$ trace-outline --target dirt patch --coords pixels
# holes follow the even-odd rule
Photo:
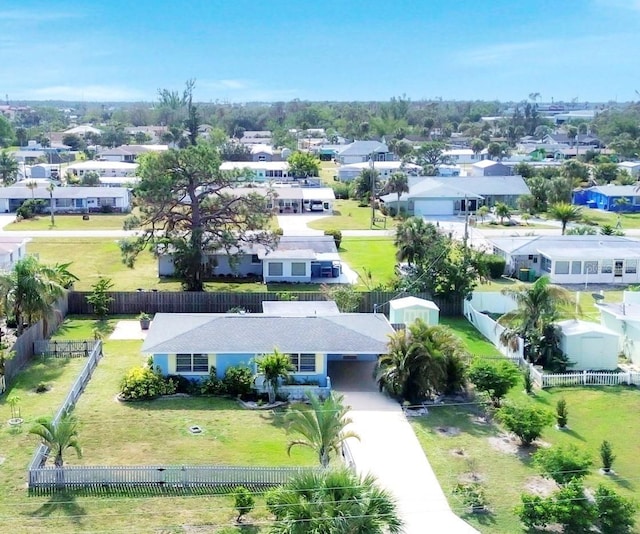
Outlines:
[[[472,424],[481,425],[487,425],[489,424],[489,420],[484,416],[470,416],[470,417]]]
[[[485,476],[479,473],[475,472],[466,472],[458,476],[458,482],[465,484],[476,484],[481,483],[485,481]]]
[[[459,435],[460,433],[460,429],[456,427],[437,427],[436,430],[438,434],[445,436],[453,437]]]
[[[452,456],[460,458],[466,458],[467,454],[465,450],[460,448],[456,448],[451,450],[450,453]]]
[[[496,437],[492,437],[488,438],[490,445],[496,450],[503,453],[508,454],[518,454],[520,449],[520,443],[518,439],[514,436],[506,434],[501,435]]]
[[[558,487],[555,481],[541,476],[536,475],[526,480],[525,485],[525,489],[530,492],[541,497],[547,497],[551,495]]]

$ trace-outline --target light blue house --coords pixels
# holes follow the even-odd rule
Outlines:
[[[316,315],[306,315],[306,309],[300,309],[300,303],[293,303],[297,310],[285,310],[279,315],[263,313],[255,314],[206,314],[160,313],[155,315],[142,348],[143,353],[151,356],[164,375],[180,375],[199,381],[208,375],[211,367],[215,367],[218,376],[222,377],[228,367],[245,364],[256,372],[255,360],[263,355],[272,353],[275,348],[288,355],[294,369],[292,376],[297,382],[316,383],[322,387],[327,387],[327,366],[329,361],[374,361],[387,350],[388,337],[394,330],[383,314],[361,313],[346,314],[323,310],[315,305]]]

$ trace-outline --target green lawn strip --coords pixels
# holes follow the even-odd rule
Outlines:
[[[466,346],[469,353],[474,356],[493,358],[503,357],[495,346],[483,337],[473,325],[465,317],[440,317],[440,324],[445,325],[453,329],[458,336],[462,339]]]
[[[88,220],[83,220],[83,214],[61,214],[54,217],[55,224],[51,227],[51,220],[49,214],[43,214],[33,219],[27,219],[14,222],[4,227],[4,229],[10,231],[36,231],[53,230],[57,231],[72,230],[122,230],[124,221],[128,214],[95,214],[91,213]]]
[[[360,207],[358,201],[354,200],[336,200],[333,207],[334,211],[334,215],[323,218],[308,224],[308,227],[319,230],[336,229],[345,230],[364,230],[375,229],[380,230],[385,229],[384,223],[377,223],[372,229],[371,224],[371,206]],[[391,217],[385,216],[377,209],[374,216],[377,218],[386,218],[386,229],[391,229],[395,228],[397,221]]]
[[[596,224],[600,226],[607,225],[615,227],[618,222],[618,213],[601,211],[597,210],[583,209],[582,214],[585,221],[591,224]],[[623,231],[626,229],[636,229],[640,228],[640,213],[622,213],[620,216],[620,221]]]
[[[379,236],[370,238],[348,237],[343,238],[340,249],[340,256],[350,267],[360,275],[361,279],[358,285],[360,289],[366,289],[367,285],[372,286],[388,283],[394,275],[394,268],[397,261],[395,257],[396,251],[392,238]],[[366,272],[371,272],[371,280],[364,283],[361,278],[366,276]]]
[[[505,228],[514,230],[515,231],[526,231],[530,229],[552,229],[557,228],[560,233],[560,229],[557,226],[545,224],[535,223],[528,222],[527,224],[516,225],[504,224],[478,223],[475,227],[480,229],[491,230],[505,229]]]

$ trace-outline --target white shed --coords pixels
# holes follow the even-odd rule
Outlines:
[[[577,320],[569,320],[556,323],[561,330],[560,341],[560,348],[567,356],[570,362],[575,362],[569,370],[615,370],[618,364],[619,342],[617,333],[601,324]]]
[[[421,319],[428,325],[437,325],[439,322],[439,308],[434,302],[411,296],[390,301],[389,321],[393,324],[402,324],[409,325],[417,319]]]

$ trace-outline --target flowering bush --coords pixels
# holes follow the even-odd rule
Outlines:
[[[165,379],[160,372],[150,367],[134,367],[127,372],[121,381],[120,390],[121,397],[126,400],[140,400],[151,399],[161,395],[172,394],[176,392],[176,384],[170,379]]]

